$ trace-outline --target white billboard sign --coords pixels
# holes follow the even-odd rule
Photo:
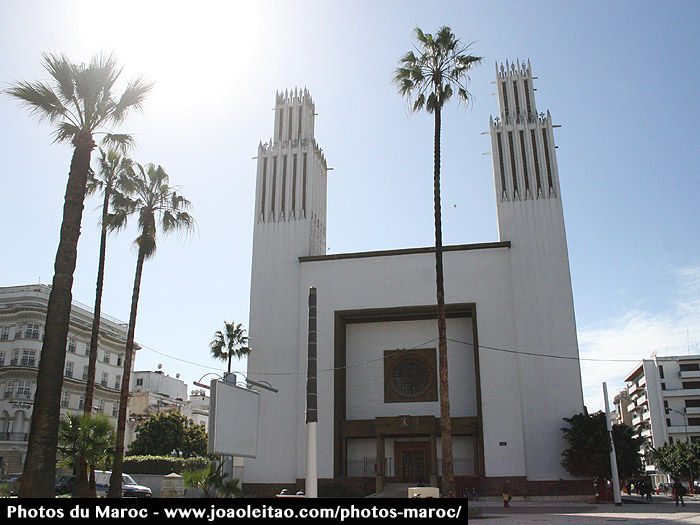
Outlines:
[[[259,409],[259,393],[218,380],[212,380],[211,385],[211,392],[208,437],[208,453],[251,458],[256,458]]]

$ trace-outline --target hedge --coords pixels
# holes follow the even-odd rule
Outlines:
[[[181,474],[185,470],[194,470],[206,467],[210,461],[207,457],[179,458],[164,456],[128,456],[124,458],[123,468],[123,472],[127,474],[148,474],[167,475],[171,473]]]

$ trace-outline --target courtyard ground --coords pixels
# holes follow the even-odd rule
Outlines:
[[[589,525],[619,522],[629,525],[700,524],[700,497],[685,497],[685,507],[680,506],[676,507],[675,502],[667,496],[653,496],[651,503],[642,501],[641,497],[634,496],[630,497],[623,496],[623,505],[618,507],[610,503],[590,504],[578,502],[548,502],[512,501],[510,508],[504,508],[501,501],[483,501],[469,502],[470,507],[474,506],[481,507],[484,520],[472,520],[472,523],[481,523],[492,525],[528,524],[545,523],[554,525],[559,524]]]

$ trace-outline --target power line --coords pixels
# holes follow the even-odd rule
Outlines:
[[[552,354],[548,354],[501,348],[480,344],[478,345],[479,351],[483,349],[519,355],[546,358],[569,360],[583,362],[634,363],[638,363],[641,359],[616,359],[586,358],[570,356],[564,356]],[[347,365],[317,370],[320,372],[332,372],[345,369],[349,369],[367,365],[383,361],[390,356],[382,356],[349,365]],[[141,347],[168,358],[188,364],[211,370],[221,371],[222,369],[182,359],[159,351],[142,344],[140,344]],[[297,376],[306,374],[305,370],[296,372],[255,372],[259,375],[272,376]],[[406,352],[420,348],[439,339],[437,337],[418,345],[410,348],[395,349],[398,352]],[[448,338],[450,342],[472,346],[476,345],[472,342],[464,341]]]

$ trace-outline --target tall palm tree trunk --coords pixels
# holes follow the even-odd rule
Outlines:
[[[108,498],[122,498],[122,474],[125,445],[124,447],[129,391],[130,375],[133,358],[135,328],[143,267],[146,255],[143,246],[139,246],[132,296],[131,308],[127,338],[119,408],[117,427],[115,455],[109,485]]]
[[[66,189],[59,245],[55,259],[53,285],[49,298],[36,389],[27,454],[20,491],[20,497],[34,497],[53,498],[55,491],[55,477],[61,393],[71,308],[73,276],[77,259],[77,249],[91,155],[95,144],[90,133],[81,133],[72,141],[75,146]]]
[[[434,195],[436,277],[438,328],[439,342],[438,346],[441,429],[442,455],[442,488],[444,495],[455,491],[455,486],[453,466],[452,441],[448,376],[446,323],[444,285],[441,222],[440,180],[440,150],[441,110],[438,106],[435,111],[434,152]]]
[[[103,287],[106,253],[107,231],[106,219],[108,212],[111,189],[111,180],[105,187],[102,211],[102,223],[95,300],[91,338],[89,350],[89,358],[84,409],[85,414],[92,413],[95,385],[96,364],[98,355],[98,344],[101,316],[101,303],[103,292]],[[89,475],[85,459],[81,456],[78,461],[79,468],[76,477],[76,497],[96,497],[96,487],[89,484]]]

